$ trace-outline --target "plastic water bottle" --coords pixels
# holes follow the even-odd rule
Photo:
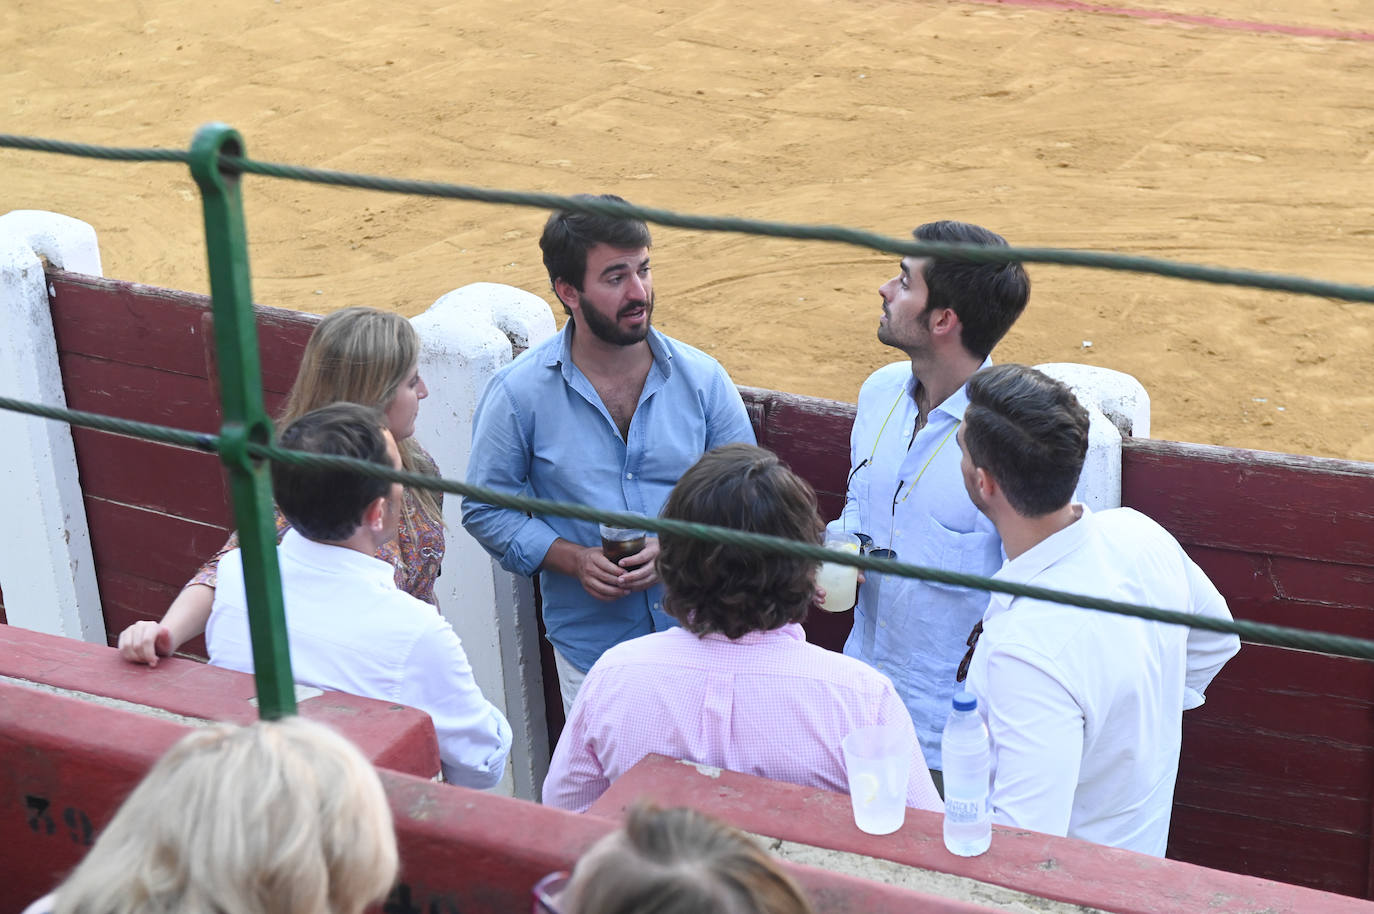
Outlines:
[[[943,835],[946,848],[953,854],[967,857],[980,855],[989,849],[991,836],[991,819],[989,803],[991,752],[988,731],[978,710],[976,696],[963,690],[953,697],[953,709],[943,730],[942,750],[945,808]]]

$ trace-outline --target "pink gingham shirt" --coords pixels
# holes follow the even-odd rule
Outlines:
[[[754,632],[732,641],[717,633],[700,637],[678,627],[632,639],[608,650],[589,671],[555,751],[543,789],[544,804],[584,812],[615,780],[650,752],[805,786],[848,792],[840,740],[855,727],[898,723],[912,733],[913,747],[907,805],[930,810],[942,809],[905,707],[887,677],[858,660],[807,643],[801,625],[790,624],[774,630]]]

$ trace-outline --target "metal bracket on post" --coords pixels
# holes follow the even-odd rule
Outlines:
[[[271,444],[274,429],[263,404],[257,336],[253,314],[246,231],[238,174],[221,168],[220,155],[243,156],[245,147],[238,132],[224,123],[202,125],[191,141],[189,165],[202,195],[222,408],[221,458],[228,471],[234,515],[241,550],[260,715],[264,719],[275,719],[297,712],[283,609],[271,484],[267,463],[248,456],[247,444]]]

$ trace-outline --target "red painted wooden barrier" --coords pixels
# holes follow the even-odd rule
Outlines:
[[[771,781],[749,775],[702,767],[652,754],[616,781],[589,811],[596,815],[619,816],[634,802],[647,799],[662,805],[687,805],[754,833],[789,842],[834,849],[984,882],[1032,895],[1119,914],[1193,914],[1204,911],[1220,914],[1309,914],[1374,911],[1373,903],[1277,882],[1009,827],[995,826],[990,851],[975,858],[957,858],[943,847],[941,814],[909,809],[903,827],[890,836],[865,835],[854,826],[848,795]]]
[[[0,848],[0,910],[16,911],[50,890],[76,865],[123,800],[160,755],[187,731],[181,724],[0,681]],[[613,820],[573,814],[385,770],[380,772],[393,809],[401,858],[401,879],[382,908],[385,914],[497,914],[528,909],[530,887],[547,872],[569,868],[586,848],[615,827]],[[788,866],[825,912],[873,912],[883,914],[920,910],[940,914],[987,914],[987,910],[807,867]],[[203,665],[190,664],[182,684],[214,671]],[[359,728],[340,715],[330,722],[356,739]]]
[[[1170,855],[1179,859],[1355,895],[1374,896],[1371,836],[1374,783],[1374,670],[1371,664],[1248,645],[1213,684],[1207,706],[1187,715]],[[1236,616],[1367,636],[1374,633],[1374,465],[1245,452],[1160,441],[1127,441],[1123,449],[1123,501],[1154,517],[1178,536],[1227,597]],[[158,618],[174,592],[225,537],[228,514],[216,458],[78,430],[75,436],[106,623],[111,638],[135,618]],[[71,405],[213,431],[218,424],[207,370],[202,322],[208,299],[54,271],[52,310]],[[847,470],[851,405],[744,388],[761,443],[773,449],[817,488],[825,515],[836,516]],[[278,395],[289,387],[301,349],[316,317],[263,308],[261,338],[266,385]],[[840,648],[852,619],[838,614],[810,620],[809,637],[827,647]],[[550,702],[551,722],[561,709]]]

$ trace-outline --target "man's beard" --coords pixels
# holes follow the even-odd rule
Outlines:
[[[652,293],[647,301],[632,301],[621,307],[614,318],[605,317],[592,303],[585,300],[580,311],[582,323],[589,332],[600,340],[611,345],[626,346],[637,344],[645,339],[651,324],[654,297]],[[639,328],[627,330],[620,328],[618,321],[620,316],[639,307],[645,308],[645,321]]]

